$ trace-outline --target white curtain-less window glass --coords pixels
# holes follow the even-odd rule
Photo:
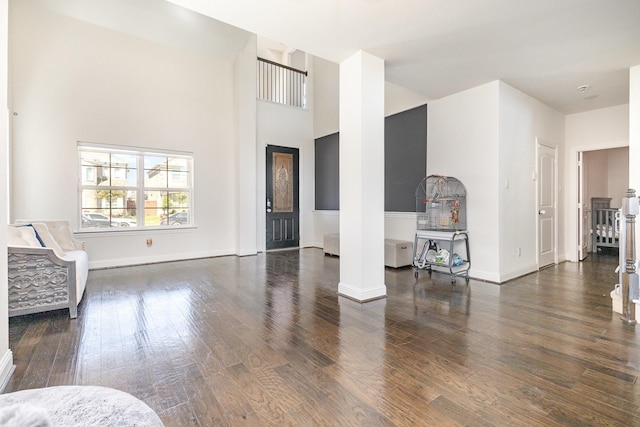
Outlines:
[[[123,229],[123,227],[154,227],[192,225],[193,156],[170,153],[140,151],[132,149],[105,147],[81,144],[79,147],[80,171],[81,180],[79,190],[81,229],[88,230]]]

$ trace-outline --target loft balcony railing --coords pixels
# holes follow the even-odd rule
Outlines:
[[[301,108],[307,108],[306,95],[306,86],[307,72],[300,70],[257,57],[257,98],[263,100]]]

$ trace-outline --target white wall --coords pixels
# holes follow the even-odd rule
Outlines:
[[[533,98],[501,81],[498,86],[500,95],[499,102],[499,173],[497,190],[499,194],[499,213],[500,281],[505,281],[537,270],[536,225],[537,220],[536,193],[537,184],[533,177],[537,162],[536,147],[536,137],[558,147],[558,181],[563,175],[564,116]],[[564,255],[564,241],[558,237],[558,250],[561,262]],[[559,227],[561,236],[563,212],[561,202],[558,208]],[[563,200],[563,185],[557,185],[558,201]]]
[[[467,219],[471,257],[471,276],[492,281],[499,281],[499,218],[498,171],[499,135],[498,131],[499,115],[499,84],[497,81],[430,102],[428,108],[427,143],[427,174],[438,174],[455,177],[465,185],[467,193]]]
[[[601,150],[585,151],[583,155],[585,176],[585,196],[590,206],[591,197],[611,197],[611,208],[619,208],[622,204],[622,199],[625,195],[628,187],[629,177],[629,164],[628,147],[617,148]]]
[[[564,203],[567,208],[564,226],[565,256],[568,261],[578,261],[577,248],[578,244],[577,229],[577,211],[573,211],[570,207],[577,206],[577,151],[589,151],[629,146],[629,124],[630,111],[628,103],[617,106],[568,115],[565,118],[565,147],[566,169],[564,177],[564,185],[566,189]],[[633,160],[630,146],[629,154],[630,162],[629,174],[632,174]]]
[[[113,235],[84,233],[80,238],[87,241],[91,267],[95,267],[235,253],[236,247],[236,166],[234,102],[234,83],[235,73],[233,60],[218,61],[215,54],[172,47],[89,24],[13,1],[11,12],[11,36],[12,108],[18,115],[12,117],[13,137],[12,211],[10,220],[21,218],[67,218],[77,228],[77,141],[84,141],[194,152],[195,183],[194,214],[197,228],[155,232],[129,232]],[[154,245],[147,249],[146,238],[153,238]]]
[[[608,193],[612,198],[612,207],[621,207],[622,203],[622,198],[625,197],[626,191],[629,187],[629,151],[628,147],[623,147],[609,150],[608,151],[607,165],[608,169]],[[613,204],[613,200],[617,201]]]
[[[295,148],[299,148],[300,210],[300,247],[315,246],[313,225],[314,217],[313,213],[315,197],[314,168],[315,157],[313,131],[313,111],[262,101],[257,102],[257,162],[258,216],[258,250],[265,251],[266,226],[265,207],[266,199],[266,145],[274,145]],[[312,97],[312,93],[307,94]]]
[[[314,58],[313,65],[313,83],[314,97],[312,106],[313,114],[313,135],[314,139],[326,136],[335,133],[339,131],[339,92],[340,94],[339,64],[319,58]]]
[[[607,154],[608,150],[597,150],[584,152],[583,160],[585,177],[585,197],[589,206],[592,197],[609,197],[608,194],[608,180],[609,176],[608,163],[609,163]]]
[[[536,166],[536,137],[559,146],[559,177],[563,176],[562,146],[564,141],[564,116],[527,95],[499,80],[454,95],[430,102],[428,120],[427,174],[439,174],[456,177],[465,185],[467,192],[467,218],[471,258],[471,276],[497,282],[502,282],[537,269],[535,183],[533,176]],[[562,203],[558,204],[560,222],[563,217]],[[563,242],[559,239],[559,253],[564,254]],[[562,186],[559,190],[562,201]]]
[[[257,87],[257,77],[256,56],[257,44],[255,35],[251,35],[243,51],[239,53],[235,65],[235,101],[236,155],[237,160],[236,177],[237,222],[236,231],[236,254],[242,256],[257,254],[257,217],[258,206],[257,193],[257,152],[256,148],[257,126],[257,103],[256,99]],[[253,195],[256,197],[247,197],[243,195]],[[244,197],[237,197],[238,193]]]
[[[421,94],[398,85],[387,81],[385,84],[385,117],[405,111],[427,104],[431,99]]]
[[[7,224],[8,197],[7,190],[9,165],[8,158],[8,136],[9,132],[8,125],[9,112],[7,108],[8,104],[8,0],[0,0],[0,163],[4,172],[0,174],[0,199],[2,208],[0,210],[0,224]],[[9,348],[8,315],[8,297],[7,286],[1,286],[0,291],[0,392],[3,391],[14,369],[12,352]],[[0,259],[0,283],[7,283],[7,257],[3,255]],[[6,247],[6,227],[2,226],[0,230],[0,247]]]

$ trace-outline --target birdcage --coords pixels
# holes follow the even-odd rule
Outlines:
[[[421,230],[454,231],[461,231],[467,229],[466,213],[466,191],[464,185],[456,178],[437,175],[429,175],[422,180],[415,190],[417,222],[416,229]]]

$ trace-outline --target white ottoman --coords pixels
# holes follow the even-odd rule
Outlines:
[[[339,256],[340,242],[339,233],[329,234],[324,235],[323,244],[323,249],[325,254]]]
[[[392,239],[385,239],[385,266],[390,267],[397,268],[412,265],[413,263],[413,243],[409,241],[405,241]]]
[[[384,260],[385,266],[396,268],[412,265],[413,263],[413,242],[393,239],[385,239],[385,251]],[[334,234],[325,234],[323,240],[323,250],[325,254],[340,256],[340,237],[338,233]]]

